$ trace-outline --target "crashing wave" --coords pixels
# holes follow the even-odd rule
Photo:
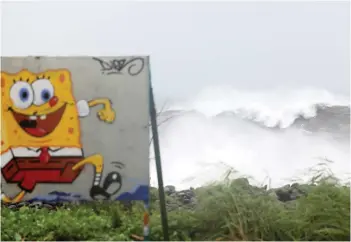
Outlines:
[[[349,122],[350,110],[350,103],[349,98],[334,95],[324,90],[315,90],[311,89],[297,90],[289,90],[291,91],[282,90],[254,92],[244,92],[233,89],[216,89],[205,90],[191,100],[180,104],[170,106],[167,110],[162,110],[162,115],[182,115],[191,113],[195,113],[209,117],[216,117],[231,114],[237,117],[257,123],[269,128],[277,128],[284,129],[290,127],[298,122],[300,123],[304,121],[324,119],[325,120],[336,118],[342,118],[341,122]]]

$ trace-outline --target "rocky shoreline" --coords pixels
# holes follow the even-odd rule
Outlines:
[[[267,186],[261,187],[252,186],[246,178],[240,178],[233,181],[243,188],[246,192],[260,196],[270,196],[275,198],[279,201],[284,203],[296,200],[297,199],[308,194],[309,189],[312,185],[301,184],[297,183],[289,184],[279,188],[267,189]],[[175,186],[169,185],[164,188],[165,193],[166,197],[166,205],[169,210],[173,210],[179,207],[196,207],[198,199],[196,195],[197,191],[205,189],[202,187],[196,189],[192,188],[185,190],[177,191]],[[209,194],[212,192],[208,190]],[[151,189],[156,189],[155,187]]]
[[[231,182],[241,187],[245,192],[261,196],[271,196],[284,203],[295,200],[308,194],[308,188],[314,185],[298,184],[299,183],[288,184],[282,187],[273,189],[267,189],[267,187],[258,187],[250,185],[248,180],[244,178],[239,178]],[[175,186],[169,185],[164,187],[166,198],[166,206],[168,211],[172,211],[180,208],[195,209],[198,202],[198,198],[197,193],[204,189],[210,196],[216,189],[213,189],[206,190],[207,187],[193,188],[177,191]],[[51,210],[55,210],[59,208],[67,208],[68,210],[72,202],[57,202],[37,201],[31,202],[25,201],[15,204],[6,204],[2,203],[2,207],[6,207],[12,209],[18,209],[25,206],[38,209],[45,208]],[[151,187],[150,190],[150,195],[151,203],[155,203],[158,204],[159,200],[157,188]],[[89,203],[89,201],[81,201],[74,201],[73,204],[76,205]],[[132,206],[132,203],[128,202],[120,201],[126,208]]]

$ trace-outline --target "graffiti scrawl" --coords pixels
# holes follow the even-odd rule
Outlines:
[[[101,196],[107,199],[118,192],[122,185],[122,176],[117,172],[110,172],[102,183],[101,179],[103,174],[104,160],[102,154],[96,153],[88,157],[84,156],[83,147],[81,143],[81,131],[79,119],[89,115],[92,107],[97,106],[102,107],[97,112],[98,119],[106,123],[114,123],[116,115],[109,98],[76,101],[73,92],[71,74],[68,69],[49,70],[39,73],[34,73],[27,70],[23,70],[17,73],[1,72],[1,82],[2,102],[1,106],[2,118],[1,132],[2,136],[1,145],[1,172],[4,180],[8,183],[16,183],[21,191],[12,198],[5,193],[2,197],[3,202],[20,202],[27,193],[32,193],[38,184],[69,184],[74,182],[81,173],[84,166],[88,164],[94,166],[94,173],[92,185],[90,189],[90,196],[93,198]],[[113,191],[109,193],[110,186],[118,184]]]
[[[103,60],[99,58],[95,57],[92,58],[100,64],[102,73],[107,75],[116,74],[122,74],[122,71],[127,67],[128,74],[132,76],[135,76],[141,73],[144,67],[145,63],[144,64],[144,59],[140,57],[132,58],[128,60],[124,58],[118,59],[114,59],[107,61],[108,60]]]

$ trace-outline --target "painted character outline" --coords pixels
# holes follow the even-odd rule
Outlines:
[[[70,72],[66,69],[49,70],[39,73],[33,73],[25,69],[17,73],[1,72],[2,102],[2,121],[1,132],[2,136],[1,147],[1,173],[7,183],[17,183],[21,190],[18,194],[11,198],[5,195],[1,196],[4,203],[15,203],[21,201],[27,193],[33,192],[37,184],[44,183],[62,184],[67,183],[73,183],[80,174],[84,166],[90,163],[94,168],[94,175],[91,195],[102,193],[101,189],[99,190],[103,169],[104,160],[102,154],[94,154],[85,158],[82,145],[80,141],[81,137],[79,118],[89,116],[91,107],[98,106],[103,106],[97,113],[99,120],[109,123],[113,123],[115,119],[115,112],[109,99],[103,98],[88,101],[82,100],[76,102],[74,97]]]

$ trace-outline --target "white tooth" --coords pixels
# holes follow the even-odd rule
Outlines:
[[[46,115],[41,115],[40,118],[42,120],[46,119]]]
[[[32,120],[36,120],[37,118],[37,116],[30,116],[29,119]]]

